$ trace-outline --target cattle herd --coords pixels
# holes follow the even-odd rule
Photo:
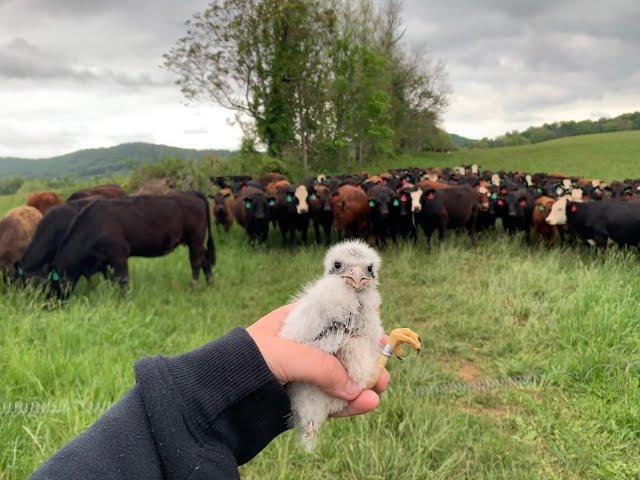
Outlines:
[[[251,244],[267,245],[270,225],[278,229],[286,246],[295,249],[299,242],[307,243],[309,227],[313,226],[314,242],[330,244],[332,236],[369,239],[381,248],[401,238],[417,242],[419,229],[424,233],[428,249],[434,232],[443,241],[448,230],[461,229],[467,232],[473,245],[479,232],[494,230],[499,222],[508,234],[523,232],[527,242],[537,241],[548,245],[573,241],[604,248],[613,243],[623,247],[638,246],[640,242],[640,180],[615,181],[607,184],[599,180],[557,174],[481,171],[476,164],[452,168],[412,168],[393,170],[376,175],[362,174],[322,175],[294,184],[282,174],[273,173],[254,178],[247,176],[211,177],[212,183],[218,187],[211,204],[203,194],[196,192],[170,192],[166,194],[128,196],[119,185],[103,185],[73,193],[64,202],[55,192],[38,192],[29,196],[25,205],[10,210],[0,222],[0,271],[5,280],[17,284],[42,283],[50,294],[62,298],[67,296],[81,277],[89,279],[96,272],[118,282],[124,295],[129,281],[128,258],[132,256],[155,257],[165,255],[181,244],[188,247],[194,287],[198,283],[201,271],[209,283],[216,256],[211,224],[227,232],[235,220],[244,229]]]

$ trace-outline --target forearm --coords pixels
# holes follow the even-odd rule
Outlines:
[[[243,329],[237,330],[192,352],[172,358],[158,357],[143,359],[136,364],[137,386],[86,431],[53,456],[33,475],[33,479],[136,478],[186,478],[194,471],[216,478],[233,478],[237,476],[237,465],[249,460],[286,428],[286,418],[289,413],[289,401],[285,391],[271,373],[255,344]]]

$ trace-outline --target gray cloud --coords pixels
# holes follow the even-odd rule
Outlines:
[[[445,123],[464,130],[466,134],[495,135],[507,130],[545,121],[569,119],[598,110],[613,114],[640,108],[638,100],[625,106],[625,100],[637,92],[637,80],[640,76],[640,65],[635,59],[640,58],[640,3],[634,0],[614,0],[606,2],[595,0],[512,1],[508,0],[454,0],[447,2],[431,0],[409,0],[406,4],[406,20],[409,26],[405,40],[410,44],[427,44],[435,55],[442,57],[447,64],[454,93],[451,107],[445,116]],[[481,98],[473,103],[473,95],[479,93],[492,99],[489,105]],[[495,131],[496,118],[504,127],[502,131]],[[477,108],[482,105],[491,109]]]
[[[12,152],[12,140],[20,139],[20,153],[29,152],[29,142],[33,142],[35,152],[44,152],[45,139],[51,139],[51,153],[63,153],[57,135],[69,146],[94,146],[84,142],[152,138],[168,143],[179,141],[187,145],[210,137],[210,146],[226,146],[241,133],[224,126],[224,119],[232,114],[208,105],[206,111],[214,114],[219,127],[213,128],[197,111],[185,110],[171,75],[159,68],[163,55],[185,31],[184,21],[207,6],[210,0],[0,0],[0,71],[3,130],[12,132],[0,141],[1,152]],[[549,121],[611,115],[640,108],[637,86],[640,82],[640,4],[637,0],[466,0],[405,0],[406,42],[408,46],[427,46],[433,55],[446,61],[454,94],[443,121],[449,130],[473,137],[498,135],[508,130]],[[53,121],[70,127],[63,132],[46,130]],[[40,121],[36,127],[28,120],[35,115]],[[179,126],[174,125],[176,115],[184,115]],[[83,122],[73,123],[80,113]]]

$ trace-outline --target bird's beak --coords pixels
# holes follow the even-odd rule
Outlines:
[[[345,282],[348,285],[352,287],[357,291],[364,289],[369,283],[370,279],[364,269],[360,267],[352,267],[344,274],[340,276]]]

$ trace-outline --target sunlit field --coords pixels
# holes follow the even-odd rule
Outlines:
[[[385,250],[381,281],[383,321],[387,329],[407,325],[420,333],[425,344],[420,356],[388,363],[392,381],[379,409],[368,416],[327,422],[317,449],[311,455],[301,450],[292,431],[282,435],[240,471],[245,479],[335,479],[636,478],[640,475],[640,263],[637,252],[614,249],[596,254],[580,247],[550,248],[526,245],[521,237],[508,237],[499,230],[482,235],[476,248],[470,248],[465,235],[453,235],[426,254],[422,235],[417,245],[401,243]],[[175,354],[193,349],[237,326],[245,326],[286,301],[304,284],[321,274],[324,249],[310,245],[293,254],[281,247],[280,235],[272,231],[269,250],[249,248],[242,231],[235,225],[229,235],[215,233],[218,253],[214,285],[191,290],[187,251],[182,247],[164,259],[132,259],[129,297],[122,299],[116,286],[96,277],[91,287],[83,279],[66,305],[50,309],[40,293],[0,285],[0,479],[22,479],[62,445],[83,430],[134,384],[133,362],[146,355]],[[566,138],[580,153],[550,147],[555,142],[520,148],[398,159],[386,165],[434,165],[476,161],[484,167],[556,171],[612,179],[638,175],[640,132],[601,136],[627,152],[620,161],[606,162],[606,155],[589,156],[589,147]],[[24,193],[0,198],[0,214],[25,200]],[[520,162],[521,150],[532,154]]]

